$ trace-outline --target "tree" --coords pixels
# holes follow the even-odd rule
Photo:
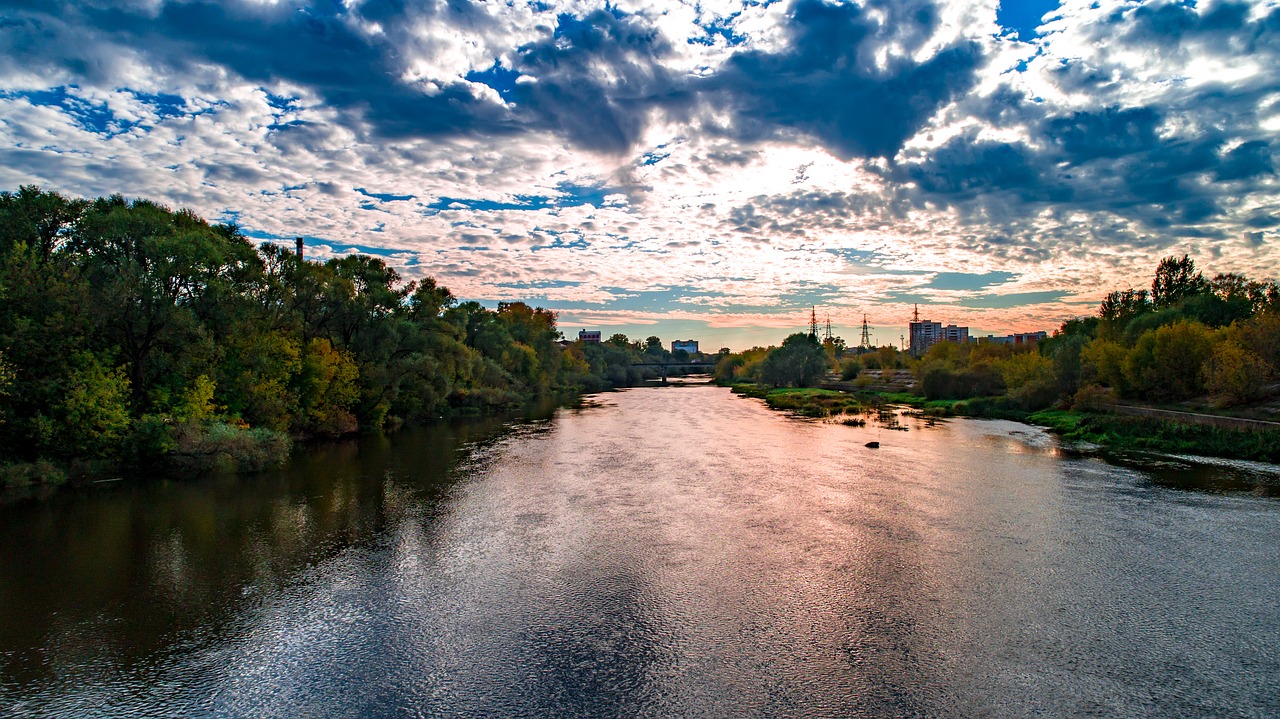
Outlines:
[[[130,423],[127,402],[129,391],[128,379],[119,368],[111,368],[100,358],[86,351],[73,358],[73,370],[68,378],[60,406],[55,408],[56,430],[45,439],[58,451],[72,455],[106,457],[117,451]]]
[[[1123,291],[1111,291],[1104,299],[1099,308],[1098,316],[1101,320],[1114,323],[1119,326],[1123,326],[1131,319],[1149,308],[1147,290],[1135,290],[1131,288]]]
[[[817,338],[809,334],[797,333],[786,338],[781,346],[769,352],[761,367],[761,380],[776,387],[790,386],[799,387],[814,386],[827,369],[826,355]]]
[[[1204,366],[1204,377],[1207,390],[1214,398],[1216,404],[1221,407],[1248,403],[1258,398],[1262,391],[1266,378],[1265,364],[1259,356],[1232,340],[1220,342]]]
[[[23,244],[32,250],[40,262],[47,262],[69,234],[71,230],[83,215],[88,204],[85,200],[69,199],[55,192],[43,192],[38,186],[28,185],[19,188],[18,193],[0,192],[0,255],[7,254],[18,244]]]
[[[1170,256],[1161,260],[1152,283],[1151,300],[1154,307],[1158,309],[1172,306],[1182,300],[1207,290],[1208,284],[1196,269],[1194,261],[1185,254],[1180,258]]]
[[[1181,400],[1202,394],[1204,389],[1202,366],[1212,353],[1213,341],[1210,330],[1200,323],[1182,320],[1144,333],[1127,356],[1125,364],[1125,375],[1132,389],[1145,397],[1158,400]]]
[[[1116,341],[1100,337],[1085,344],[1081,349],[1080,356],[1082,381],[1087,382],[1096,382],[1124,393],[1128,385],[1125,375],[1125,363],[1128,353],[1125,347]]]

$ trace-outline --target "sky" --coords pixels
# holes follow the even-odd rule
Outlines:
[[[703,349],[773,344],[807,325],[811,306],[853,345],[865,313],[877,343],[896,343],[916,303],[923,318],[969,326],[978,334],[1054,329],[1068,318],[1091,313],[1109,290],[1147,286],[1161,256],[1188,254],[1208,273],[1238,272],[1260,279],[1277,275],[1280,193],[1275,160],[1280,122],[1280,2],[979,1],[925,0],[660,1],[276,0],[0,0],[0,190],[31,184],[70,195],[144,197],[238,226],[255,241],[289,243],[303,235],[313,259],[360,251],[384,257],[406,280],[431,275],[461,298],[493,304],[514,299],[555,310],[567,336],[584,328],[701,341]]]

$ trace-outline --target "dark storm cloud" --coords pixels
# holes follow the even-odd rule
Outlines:
[[[909,46],[927,37],[937,23],[934,6],[920,3],[869,3],[886,12],[888,20],[876,20],[866,9],[853,5],[831,5],[815,0],[796,2],[788,19],[789,45],[780,52],[745,51],[734,54],[720,71],[699,84],[704,94],[717,109],[730,109],[733,119],[728,127],[713,128],[734,138],[750,141],[797,135],[816,140],[835,155],[847,159],[854,157],[892,157],[941,105],[972,87],[982,54],[975,43],[963,43],[940,51],[923,63],[900,59],[890,60],[885,68],[877,67],[876,52],[891,40]]]
[[[1062,114],[1049,103],[1010,89],[963,101],[966,110],[995,127],[1026,127],[1027,142],[982,139],[976,130],[963,132],[939,147],[910,154],[885,170],[885,177],[898,187],[914,182],[915,190],[900,193],[921,206],[942,201],[992,228],[1014,225],[1038,207],[1110,212],[1137,222],[1148,230],[1175,230],[1186,236],[1221,236],[1206,224],[1223,218],[1234,199],[1262,190],[1261,182],[1275,175],[1273,139],[1257,125],[1266,98],[1280,89],[1273,71],[1280,62],[1280,9],[1250,20],[1248,5],[1222,3],[1201,14],[1186,3],[1154,3],[1118,10],[1106,19],[1093,35],[1111,52],[1123,50],[1143,56],[1220,57],[1256,60],[1263,73],[1250,79],[1170,83],[1168,92],[1133,105],[1127,101],[1134,82],[1121,66],[1096,65],[1087,60],[1062,60],[1047,70],[1054,83],[1065,91],[1098,98],[1098,106]]]
[[[347,12],[337,3],[262,6],[236,2],[216,3],[201,2],[163,3],[155,13],[143,8],[51,0],[17,9],[4,31],[25,62],[43,65],[52,72],[67,68],[90,83],[111,87],[119,82],[117,64],[124,53],[141,49],[149,60],[180,77],[207,63],[220,65],[249,80],[267,84],[284,81],[311,89],[333,106],[360,110],[382,136],[428,136],[465,131],[495,133],[516,129],[502,106],[475,98],[465,84],[455,82],[430,95],[425,88],[402,80],[394,37],[368,36],[355,29]],[[384,20],[393,28],[412,18],[400,2],[374,1],[359,7],[362,20]],[[440,21],[464,22],[472,6],[458,3],[440,12],[453,15]],[[421,9],[415,12],[430,20],[431,10]]]
[[[510,68],[500,65],[468,77],[491,85],[510,105],[475,95],[466,81],[437,79],[438,88],[404,80],[406,47],[431,41],[410,36],[405,29],[417,22],[447,26],[464,35],[494,21],[480,5],[466,2],[433,5],[374,0],[347,11],[340,3],[257,5],[238,2],[166,2],[154,10],[122,4],[52,2],[20,4],[6,21],[3,35],[27,63],[41,65],[51,76],[69,70],[82,81],[104,87],[117,86],[123,52],[143,48],[147,59],[179,77],[211,63],[264,86],[281,81],[308,88],[332,107],[355,112],[382,137],[425,137],[551,130],[584,149],[616,154],[631,150],[656,111],[679,120],[730,112],[728,124],[703,123],[715,132],[740,141],[797,136],[817,141],[840,157],[891,157],[940,105],[972,86],[981,52],[969,42],[942,50],[922,64],[899,58],[877,68],[876,52],[890,41],[910,48],[926,40],[938,22],[931,3],[878,3],[886,19],[873,19],[864,8],[805,0],[795,3],[787,19],[788,43],[778,51],[741,50],[710,76],[694,77],[666,66],[676,52],[647,18],[610,9],[547,18],[545,40],[508,50]],[[385,32],[369,34],[358,29],[361,24],[378,23]],[[516,82],[517,72],[534,81]]]
[[[688,103],[689,95],[682,77],[664,67],[660,62],[672,49],[649,24],[637,16],[624,16],[608,10],[597,10],[580,19],[567,15],[559,16],[555,33],[545,41],[522,48],[516,65],[537,82],[517,84],[511,94],[517,104],[533,114],[534,123],[559,132],[583,148],[619,154],[630,149],[643,131],[651,109],[660,106],[672,107]]]

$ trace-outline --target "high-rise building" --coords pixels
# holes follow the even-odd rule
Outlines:
[[[942,333],[942,326],[940,322],[917,319],[909,323],[909,341],[910,353],[915,356],[922,355],[931,346],[941,339]]]
[[[965,326],[948,325],[944,326],[939,322],[919,319],[918,306],[913,313],[913,320],[909,323],[910,353],[914,356],[919,356],[923,354],[933,345],[941,341],[947,341],[966,344],[969,340],[969,328]]]

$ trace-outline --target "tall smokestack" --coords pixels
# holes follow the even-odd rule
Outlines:
[[[296,237],[296,251],[297,257],[299,261],[303,261],[304,257],[304,242],[303,237]]]

